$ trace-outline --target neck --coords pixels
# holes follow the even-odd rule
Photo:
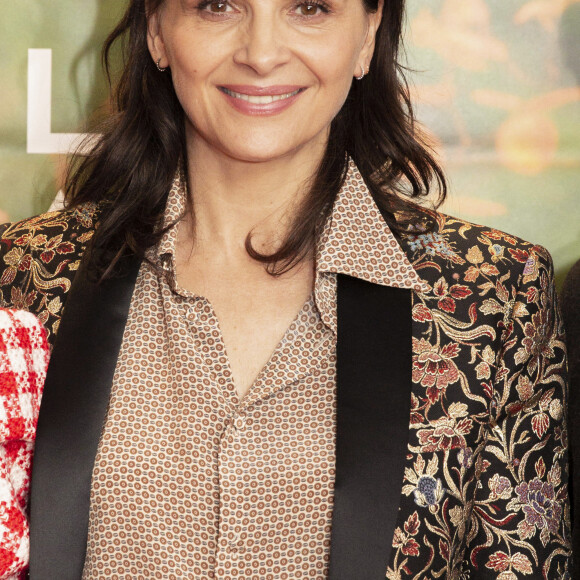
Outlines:
[[[196,250],[210,247],[224,255],[246,254],[244,245],[247,236],[251,231],[254,248],[262,252],[271,252],[276,250],[284,239],[292,222],[296,212],[308,191],[309,180],[315,175],[324,152],[323,146],[304,148],[280,158],[261,162],[240,161],[212,148],[199,138],[188,145],[188,164],[189,180],[193,201],[193,214],[188,221],[192,239],[194,234]],[[195,216],[195,227],[193,228],[193,216]]]

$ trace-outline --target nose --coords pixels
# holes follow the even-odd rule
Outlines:
[[[276,68],[289,60],[290,51],[284,39],[283,27],[277,20],[276,14],[272,11],[267,13],[257,11],[248,18],[247,24],[241,32],[239,47],[234,53],[234,61],[238,64],[250,67],[260,76],[266,76]]]

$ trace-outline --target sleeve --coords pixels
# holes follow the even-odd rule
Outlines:
[[[0,309],[0,580],[25,578],[28,562],[29,537],[28,532],[27,509],[31,464],[38,414],[49,354],[45,332],[39,321],[29,312]]]
[[[486,442],[478,465],[479,481],[471,522],[465,566],[469,579],[515,580],[520,578],[571,579],[570,512],[568,494],[568,463],[566,423],[567,389],[566,353],[564,331],[556,296],[552,260],[544,248],[536,246],[532,251],[517,284],[508,312],[502,325],[502,346],[498,359],[489,424],[484,426]]]

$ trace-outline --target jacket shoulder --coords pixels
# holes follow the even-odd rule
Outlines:
[[[491,227],[477,224],[441,213],[435,213],[437,226],[432,232],[413,234],[406,237],[403,244],[411,261],[425,281],[432,285],[441,277],[450,282],[460,280],[464,283],[484,283],[486,277],[489,284],[493,280],[517,284],[531,280],[543,267],[553,275],[553,268],[551,256],[545,248],[516,236]]]
[[[88,204],[69,210],[42,214],[16,222],[0,225],[0,304],[4,307],[29,311],[36,315],[45,328],[51,344],[58,329],[64,303],[87,244],[94,234],[98,214],[96,205]]]
[[[63,234],[77,234],[83,230],[90,232],[94,231],[96,222],[98,215],[98,206],[95,204],[84,204],[76,208],[65,210],[44,213],[18,221],[5,223],[0,226],[0,239],[3,243],[7,240],[12,239],[16,234],[19,236],[29,234],[48,235],[54,231]]]

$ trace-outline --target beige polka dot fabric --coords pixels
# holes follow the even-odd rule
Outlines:
[[[138,277],[112,388],[111,398],[93,472],[88,544],[83,580],[140,578],[289,580],[326,578],[329,554],[335,459],[336,272],[342,272],[376,282],[421,289],[422,283],[387,228],[353,164],[318,250],[316,286],[242,402],[237,396],[217,318],[209,301],[175,286],[173,255],[176,227],[169,231],[151,257],[168,269],[165,277],[144,262]],[[166,214],[169,221],[180,215],[186,194],[182,179],[177,178],[168,201]]]
[[[317,270],[345,274],[378,284],[410,289],[420,292],[427,292],[431,288],[416,273],[395,237],[386,224],[378,208],[353,161],[349,160],[349,172],[344,184],[336,199],[331,216],[325,227],[318,249],[317,260]]]

